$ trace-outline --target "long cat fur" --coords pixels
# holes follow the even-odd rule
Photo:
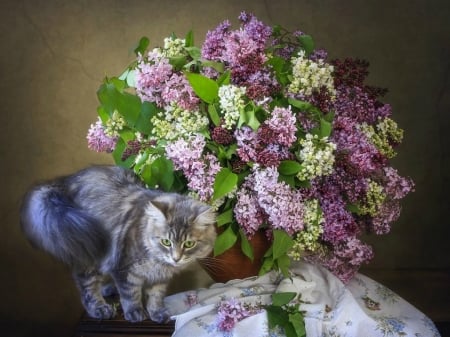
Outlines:
[[[169,318],[163,303],[167,285],[175,273],[196,259],[206,257],[211,252],[216,235],[214,226],[215,214],[208,206],[185,196],[146,189],[132,171],[115,166],[94,166],[34,187],[26,194],[21,210],[21,225],[25,234],[33,245],[46,251],[71,266],[75,282],[80,291],[82,303],[90,316],[99,319],[108,319],[114,317],[116,309],[103,298],[102,290],[113,284],[118,290],[125,318],[130,321],[140,321],[148,318],[161,323]]]

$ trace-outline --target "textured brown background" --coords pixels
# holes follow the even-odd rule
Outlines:
[[[201,44],[205,33],[227,17],[234,23],[240,11],[245,9],[269,24],[279,23],[291,29],[298,28],[312,35],[318,46],[327,49],[332,57],[352,56],[371,60],[370,84],[390,88],[386,101],[394,107],[394,118],[407,133],[394,164],[403,175],[411,176],[416,181],[416,192],[405,199],[402,216],[389,236],[374,239],[376,257],[369,269],[449,269],[450,199],[448,194],[450,171],[449,155],[450,103],[449,72],[450,50],[450,3],[446,0],[417,1],[405,0],[348,0],[344,1],[306,0],[249,1],[237,0],[180,1],[170,0],[163,1],[3,0],[0,5],[0,156],[1,160],[0,171],[0,261],[1,273],[0,296],[0,320],[7,322],[5,336],[68,336],[81,311],[77,292],[72,283],[69,270],[48,256],[32,249],[21,235],[18,223],[18,210],[21,197],[30,184],[36,181],[68,173],[92,163],[110,163],[109,156],[96,154],[87,150],[85,137],[88,127],[96,118],[96,91],[104,75],[118,75],[132,59],[132,47],[143,34],[149,36],[153,45],[161,43],[163,38],[173,31],[182,37],[190,28],[195,31],[197,45]],[[190,286],[203,284],[208,281],[202,273],[192,274]],[[183,283],[175,286],[178,290],[187,286]]]

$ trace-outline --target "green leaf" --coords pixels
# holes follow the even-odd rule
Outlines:
[[[177,70],[179,70],[183,68],[183,67],[187,62],[187,57],[183,55],[177,55],[179,56],[174,56],[169,58],[169,63]]]
[[[201,56],[201,50],[197,47],[193,46],[191,47],[187,47],[185,48],[188,52],[190,56],[191,56],[193,60],[199,60]]]
[[[288,79],[287,74],[288,74],[287,69],[287,61],[280,57],[274,56],[275,57],[271,57],[267,63],[273,67],[271,68],[275,71],[275,75],[279,83],[283,84],[281,85],[285,85],[288,83]]]
[[[232,226],[229,226],[226,230],[217,236],[214,247],[214,256],[217,256],[221,254],[230,248],[236,243],[237,239],[238,238],[236,234],[233,230]]]
[[[106,111],[105,107],[101,105],[97,109],[97,113],[101,120],[104,125],[108,120],[109,120],[110,116],[108,112]]]
[[[129,157],[126,161],[122,161],[122,155],[126,147],[126,143],[125,142],[122,138],[119,138],[116,144],[114,151],[112,152],[112,156],[116,165],[123,167],[129,168],[133,165],[134,161],[134,157]]]
[[[299,337],[296,332],[295,329],[292,324],[288,321],[283,327],[286,337]]]
[[[214,69],[218,72],[220,73],[224,73],[225,67],[223,63],[214,61],[207,60],[203,60],[202,58],[201,63],[203,67],[210,67]],[[219,81],[220,77],[219,78],[216,82],[220,85],[223,84]]]
[[[297,313],[293,313],[289,314],[289,321],[292,325],[295,331],[297,337],[302,337],[306,336],[306,330],[305,326],[304,317],[301,312],[295,312]]]
[[[214,104],[209,104],[208,107],[208,113],[212,122],[213,122],[215,126],[218,126],[220,123],[220,118],[216,108]]]
[[[256,116],[256,112],[254,109],[248,110],[243,110],[243,108],[240,112],[240,116],[237,124],[239,129],[244,123],[256,131],[260,127],[260,123]]]
[[[289,277],[290,273],[289,274],[289,269],[291,262],[291,261],[287,253],[284,253],[284,254],[280,256],[275,260],[275,264],[279,271],[287,278]]]
[[[299,41],[303,49],[306,53],[307,55],[311,54],[314,50],[314,42],[311,36],[306,34],[304,35],[299,36]]]
[[[173,163],[168,159],[164,157],[158,157],[151,165],[152,171],[152,175],[156,182],[155,186],[158,185],[165,191],[170,191],[174,181],[173,168]]]
[[[227,194],[232,191],[237,186],[238,176],[229,169],[224,166],[217,174],[215,178],[214,185],[214,191],[213,200],[219,199]]]
[[[100,102],[103,106],[106,112],[111,116],[117,110],[124,118],[128,124],[134,126],[139,116],[142,104],[139,97],[133,95],[126,92],[120,92],[116,86],[118,82],[116,81],[109,81],[100,86],[97,92],[98,98]]]
[[[194,46],[194,34],[192,30],[191,30],[186,34],[185,39],[185,46],[186,48]]]
[[[248,118],[247,123],[252,129],[256,131],[259,128],[260,124],[260,123],[256,116],[256,111],[254,110],[252,110],[248,112]]]
[[[186,72],[186,76],[193,89],[197,96],[207,103],[211,104],[214,100],[218,98],[218,93],[219,87],[217,83],[213,80],[200,74]]]
[[[322,118],[321,117],[320,124],[320,136],[321,138],[328,137],[331,135],[332,128],[332,124],[324,119]]]
[[[252,261],[254,260],[254,256],[252,246],[251,246],[249,241],[248,241],[247,237],[242,229],[239,230],[239,231],[241,242],[241,249],[244,254]]]
[[[294,175],[286,175],[280,174],[277,181],[284,182],[291,187],[294,188],[296,187],[296,176]]]
[[[217,216],[216,221],[217,225],[220,227],[226,224],[228,224],[232,222],[233,220],[233,209],[229,209]]]
[[[225,85],[229,85],[231,81],[231,72],[228,70],[222,74],[217,80],[217,84],[220,86]],[[219,64],[223,67],[223,64],[221,63]],[[223,68],[222,70],[223,73]]]
[[[147,37],[143,36],[145,37],[141,37],[141,38],[139,41],[138,46],[134,49],[134,53],[135,53],[137,57],[140,53],[142,55],[144,54],[146,50],[149,45],[150,41]]]
[[[294,179],[295,183],[295,187],[308,188],[312,187],[311,186],[311,182],[309,180],[305,180],[303,181],[298,179]]]
[[[349,203],[349,204],[346,205],[346,208],[349,212],[359,215],[363,213],[359,206],[360,205],[354,204]]]
[[[267,312],[268,323],[269,329],[273,329],[277,326],[283,327],[286,323],[289,323],[288,317],[286,313],[282,308],[275,306],[266,306],[265,308]]]
[[[295,161],[290,160],[286,160],[281,162],[278,168],[278,170],[281,174],[286,175],[294,175],[301,171],[303,168],[301,164]]]
[[[327,121],[331,123],[332,123],[333,119],[334,119],[335,113],[332,111],[331,111],[327,113],[323,118]]]
[[[273,259],[270,257],[264,257],[264,259],[262,265],[260,269],[259,274],[261,276],[273,270],[274,264]]]
[[[126,78],[126,82],[129,87],[135,88],[136,86],[136,71],[135,69],[131,69],[128,73]]]
[[[293,245],[295,241],[283,230],[279,230],[277,229],[273,231],[274,238],[272,246],[273,246],[273,259],[275,260],[286,254]]]
[[[316,117],[319,117],[321,115],[321,111],[316,107],[310,103],[309,102],[297,100],[298,99],[289,98],[288,101],[289,104],[297,108],[302,111],[310,112],[316,114]]]
[[[272,305],[277,306],[282,306],[289,303],[292,300],[297,296],[297,293],[293,292],[283,292],[281,293],[274,293],[272,296]]]
[[[156,114],[158,110],[155,103],[151,102],[143,102],[142,104],[140,113],[137,120],[135,124],[136,131],[138,131],[144,134],[148,135],[150,134],[152,129],[152,125],[150,121],[152,116]]]

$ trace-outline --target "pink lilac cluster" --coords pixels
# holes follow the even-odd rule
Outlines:
[[[230,30],[231,24],[226,20],[214,30],[208,32],[202,47],[202,56],[205,60],[218,61],[223,63],[231,72],[232,83],[239,86],[243,86],[247,88],[246,93],[250,99],[259,100],[269,96],[277,91],[279,86],[269,67],[266,65],[267,57],[265,52],[269,40],[272,34],[272,28],[265,25],[254,16],[246,13],[242,13],[239,17],[241,24],[241,28],[237,30]],[[210,76],[216,75],[215,71],[210,69],[206,69],[206,73]]]
[[[91,124],[90,128],[89,128],[87,136],[88,144],[88,148],[94,151],[99,152],[104,152],[109,153],[113,151],[116,145],[117,141],[117,137],[111,137],[106,135],[104,127],[100,119],[98,119],[95,124]]]
[[[188,185],[189,189],[197,193],[200,200],[205,201],[209,201],[214,193],[213,185],[216,174],[220,171],[221,167],[216,157],[211,153],[204,153],[204,149],[206,144],[204,137],[200,135],[196,135],[187,140],[181,138],[167,145],[165,149],[167,158],[169,158],[173,163],[176,170],[181,170],[188,181]]]
[[[232,331],[236,324],[244,319],[257,313],[259,310],[252,308],[247,307],[236,298],[232,298],[230,299],[221,301],[218,307],[218,312],[216,318],[216,323],[218,330],[226,332]]]
[[[199,99],[194,93],[192,88],[185,77],[175,72],[168,59],[155,50],[148,53],[147,57],[142,56],[138,58],[138,63],[136,75],[136,92],[142,101],[154,102],[160,107],[176,104],[180,107],[187,110],[196,110],[199,103]]]
[[[289,149],[297,139],[296,134],[296,119],[292,111],[288,108],[275,107],[270,117],[261,125],[257,131],[245,126],[235,131],[235,137],[237,142],[238,148],[237,152],[241,160],[245,162],[255,162],[263,166],[278,166],[281,161],[291,158]]]
[[[234,213],[236,220],[250,238],[263,224],[271,226],[267,229],[281,229],[292,235],[303,229],[303,196],[301,191],[293,189],[288,185],[282,181],[278,181],[279,174],[276,167],[260,168],[259,166],[255,166],[252,173],[246,179],[237,194],[237,203],[234,209]]]

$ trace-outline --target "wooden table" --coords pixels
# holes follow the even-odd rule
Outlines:
[[[161,324],[155,323],[149,320],[137,323],[133,323],[125,321],[122,316],[111,320],[102,320],[102,321],[89,318],[87,315],[83,315],[76,328],[74,337],[115,337],[138,336],[143,336],[162,337],[171,336],[174,330],[174,323],[172,322],[165,324]]]

